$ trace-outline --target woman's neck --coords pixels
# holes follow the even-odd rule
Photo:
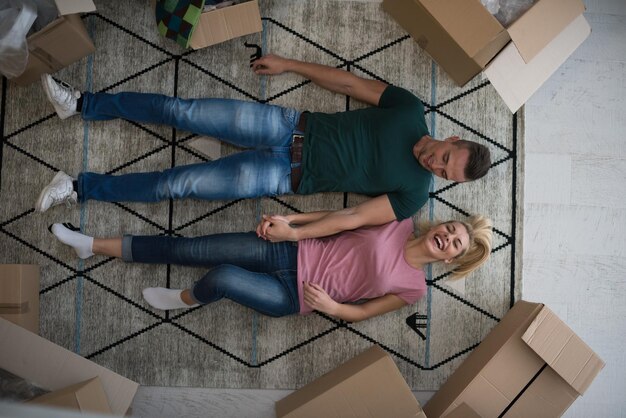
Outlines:
[[[417,269],[423,269],[428,264],[438,260],[427,255],[426,246],[426,240],[425,236],[415,237],[412,233],[404,246],[404,255],[405,259],[410,266]]]

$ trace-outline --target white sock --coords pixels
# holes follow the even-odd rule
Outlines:
[[[59,223],[54,223],[51,228],[51,231],[57,238],[61,242],[72,247],[79,258],[84,259],[88,258],[94,255],[92,251],[93,243],[93,237],[88,236],[70,229],[64,225]]]
[[[158,309],[165,310],[188,308],[199,306],[199,304],[188,305],[181,298],[181,293],[184,291],[180,289],[173,289],[158,287],[154,288],[146,288],[142,291],[144,299],[153,307]]]

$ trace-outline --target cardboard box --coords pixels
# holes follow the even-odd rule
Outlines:
[[[517,20],[505,28],[484,8],[479,0],[383,0],[383,7],[450,76],[461,87],[483,70],[512,112],[517,111],[530,97],[559,67],[589,35],[591,30],[582,14],[585,8],[581,0],[539,0]]]
[[[335,418],[342,417],[367,418],[389,417],[400,418],[404,417],[419,418],[426,418],[420,406],[390,356],[378,346],[374,346],[276,403],[276,413],[278,418]]]
[[[55,407],[76,410],[82,412],[87,412],[103,414],[110,414],[112,413],[101,382],[97,376],[86,381],[55,391],[45,394],[29,401],[28,403]]]
[[[53,73],[94,52],[95,48],[78,13],[95,12],[95,6],[92,0],[55,0],[56,5],[60,16],[41,30],[31,35],[27,39],[29,54],[26,70],[18,77],[10,80],[19,85],[26,85],[38,80],[42,73]]]
[[[194,49],[198,49],[219,43],[238,37],[262,31],[262,25],[258,2],[257,0],[250,0],[245,2],[202,13],[198,23],[193,32],[189,45]]]
[[[423,408],[429,418],[445,417],[464,402],[482,418],[496,417],[543,418],[560,417],[576,398],[584,393],[604,365],[601,359],[565,324],[555,314],[542,304],[520,301],[511,309],[485,339],[468,357]]]
[[[0,316],[13,323],[25,328],[34,333],[39,333],[39,305],[40,273],[39,266],[35,265],[13,264],[2,264],[0,267]]]
[[[37,386],[48,390],[55,391],[76,383],[90,379],[95,376],[99,377],[110,405],[111,412],[116,415],[124,415],[129,408],[139,385],[132,381],[90,361],[72,352],[5,320],[0,317],[0,367],[31,382]]]

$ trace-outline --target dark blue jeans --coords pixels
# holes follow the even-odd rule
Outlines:
[[[198,303],[207,304],[223,298],[227,298],[266,315],[277,317],[296,313],[300,311],[297,284],[297,246],[290,242],[271,243],[257,237],[253,231],[248,233],[230,233],[210,235],[191,238],[178,238],[162,236],[124,236],[122,244],[122,257],[125,261],[132,262],[212,267],[192,288],[192,296]]]
[[[154,94],[128,92],[115,94],[86,92],[83,96],[82,115],[84,120],[107,120],[120,118],[143,123],[163,124],[194,133],[214,137],[240,147],[246,150],[213,161],[174,167],[163,171],[125,174],[116,176],[87,172],[78,175],[78,196],[80,201],[94,200],[114,202],[128,201],[141,202],[154,202],[166,199],[192,198],[210,200],[224,200],[278,195],[292,193],[291,180],[291,161],[290,150],[293,133],[299,121],[300,112],[294,109],[260,103],[226,99],[183,99]]]

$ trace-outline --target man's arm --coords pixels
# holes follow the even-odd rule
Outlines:
[[[382,81],[361,78],[347,71],[324,65],[283,58],[282,57],[270,54],[264,56],[253,62],[253,70],[256,74],[263,75],[276,75],[285,72],[293,72],[311,80],[312,82],[321,87],[331,91],[349,96],[357,100],[376,106],[378,105],[382,94],[388,85]]]
[[[354,207],[329,212],[324,216],[305,224],[294,227],[282,217],[271,217],[262,229],[260,235],[273,242],[286,241],[298,241],[303,239],[329,236],[347,230],[352,230],[360,227],[380,225],[393,221],[396,217],[387,195],[383,195],[368,200]]]

